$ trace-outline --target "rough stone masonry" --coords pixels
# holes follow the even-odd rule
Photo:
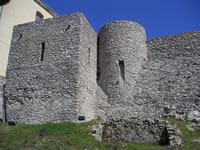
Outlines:
[[[146,36],[144,28],[140,25],[131,21],[114,21],[103,26],[98,34],[96,34],[82,13],[74,13],[68,15],[57,17],[50,19],[18,25],[14,27],[11,47],[10,51],[6,77],[5,96],[7,115],[7,120],[23,123],[36,124],[52,122],[63,122],[67,121],[74,122],[88,121],[98,117],[104,121],[113,119],[119,120],[125,116],[128,118],[141,118],[141,122],[146,118],[159,118],[165,116],[175,117],[179,119],[188,119],[200,122],[200,31],[195,31],[146,40]]]
[[[5,116],[4,112],[5,114],[4,110],[4,106],[3,93],[4,90],[3,90],[5,83],[5,78],[2,76],[0,76],[0,117],[3,121],[3,118],[5,118],[4,114]]]
[[[19,122],[34,124],[52,122],[63,122],[67,121],[76,122],[80,120],[85,120],[87,121],[93,119],[95,114],[96,94],[96,49],[97,39],[96,34],[90,26],[84,16],[80,13],[73,14],[46,20],[15,26],[13,33],[12,43],[9,58],[6,78],[7,82],[6,87],[7,115],[7,119]]]

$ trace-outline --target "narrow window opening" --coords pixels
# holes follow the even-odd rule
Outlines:
[[[96,63],[97,67],[96,65],[97,69],[97,81],[100,80],[100,63],[99,56],[100,58],[99,54],[100,56],[99,49],[99,44],[100,46],[99,42],[100,44],[99,35],[97,38],[97,65]]]
[[[119,63],[120,73],[122,79],[125,80],[125,76],[124,65],[124,61],[121,61],[120,59]]]
[[[65,31],[66,32],[70,29],[70,25],[68,25]]]
[[[169,138],[169,134],[166,127],[165,128],[161,135],[159,143],[160,146],[168,146],[170,143]]]
[[[45,43],[43,41],[42,46],[41,59],[42,62],[44,59],[44,53],[45,47]]]
[[[17,41],[21,40],[22,36],[22,35],[21,33]]]
[[[37,10],[36,15],[35,21],[38,21],[43,19],[44,18],[43,14],[38,11]]]
[[[91,52],[90,48],[88,48],[88,64],[90,64],[90,52]]]

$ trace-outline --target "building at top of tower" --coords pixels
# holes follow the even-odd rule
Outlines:
[[[5,5],[0,6],[0,27],[1,25],[0,32],[0,76],[5,76],[8,59],[9,51],[11,42],[13,27],[14,25],[21,24],[37,20],[51,18],[56,16],[58,15],[43,2],[44,1],[38,0],[11,0],[10,2]]]

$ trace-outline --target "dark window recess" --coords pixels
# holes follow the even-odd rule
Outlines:
[[[68,25],[65,31],[66,32],[70,29],[70,25]]]
[[[160,138],[159,145],[162,146],[168,146],[170,144],[169,141],[169,134],[166,127],[165,127],[163,132],[162,133],[161,137]]]
[[[22,36],[22,35],[21,33],[17,41],[21,40]]]
[[[35,21],[38,21],[43,19],[44,18],[43,14],[38,11],[37,10],[36,15]]]
[[[122,79],[125,80],[125,76],[124,65],[124,61],[121,61],[120,59],[119,63],[120,73]]]
[[[97,80],[100,80],[100,72],[97,72]]]
[[[84,121],[85,120],[85,116],[78,116],[78,120],[80,121]]]
[[[100,56],[99,49],[99,44],[100,46],[99,42],[100,44],[99,35],[97,38],[97,67],[96,65],[97,69],[97,80],[100,80],[100,67],[99,62],[100,64],[99,57],[100,57],[99,54]]]
[[[42,62],[44,59],[44,55],[45,47],[45,43],[43,41],[42,46],[41,59]]]
[[[90,64],[90,51],[91,51],[89,47],[88,49],[88,64]]]

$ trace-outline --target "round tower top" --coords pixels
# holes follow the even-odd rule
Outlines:
[[[134,27],[136,31],[137,30],[138,30],[144,33],[145,33],[145,30],[143,26],[138,23],[134,22],[135,21],[123,20],[116,20],[118,21],[113,21],[104,25],[100,30],[99,33],[104,30],[110,28],[110,29],[115,28],[116,32],[118,29],[119,28],[127,28],[131,30],[133,30]]]

